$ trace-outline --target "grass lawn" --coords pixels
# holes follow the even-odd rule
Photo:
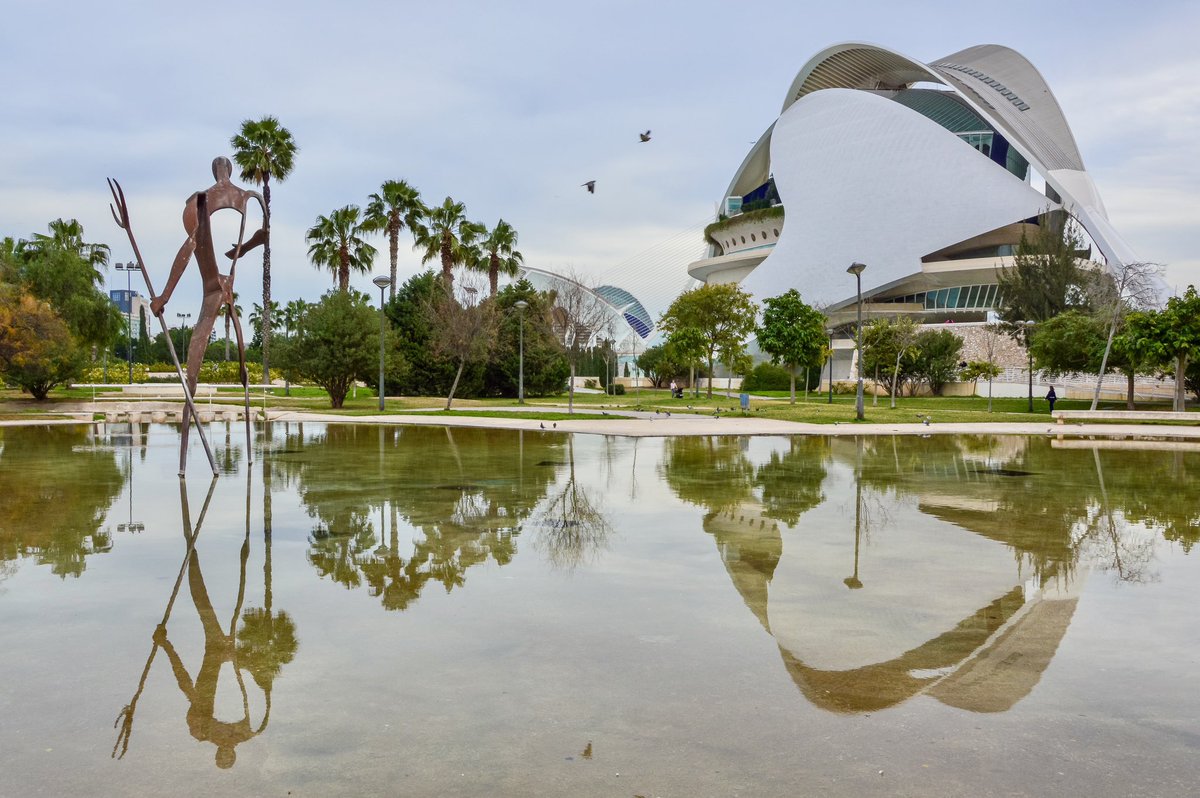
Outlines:
[[[890,409],[888,397],[880,397],[876,406],[867,395],[864,414],[866,423],[915,423],[928,416],[930,423],[1033,422],[1055,423],[1043,398],[1034,397],[1035,413],[1027,413],[1028,400],[1022,397],[993,399],[993,412],[988,413],[986,397],[900,397],[895,410]],[[738,394],[727,397],[718,386],[711,399],[686,393],[684,399],[673,399],[668,390],[644,388],[621,396],[576,392],[574,402],[577,413],[566,414],[567,395],[528,398],[525,406],[541,409],[523,412],[520,417],[540,420],[591,419],[612,418],[596,412],[601,409],[668,410],[672,412],[712,413],[719,407],[723,413],[740,414]],[[794,406],[789,403],[787,391],[755,393],[766,398],[751,400],[749,416],[808,423],[855,423],[853,394],[837,394],[830,405],[826,394],[810,393],[807,402],[800,393]],[[269,390],[265,402],[270,409],[329,413],[351,417],[381,414],[373,390],[362,388],[348,396],[342,409],[331,410],[327,393],[319,387],[296,385],[286,397],[282,387]],[[418,409],[428,411],[432,415],[471,415],[481,417],[509,417],[503,409],[519,406],[514,398],[454,399],[454,410],[442,412],[445,397],[387,397],[383,414],[399,414]],[[47,402],[33,402],[31,397],[14,389],[0,389],[0,413],[27,419],[29,413],[54,414],[57,403],[92,399],[92,389],[59,389],[54,390]],[[240,388],[221,388],[212,401],[220,404],[241,402]],[[1089,400],[1060,400],[1056,407],[1063,410],[1088,409]],[[261,409],[264,399],[262,391],[251,393],[251,406]],[[1123,401],[1101,402],[1100,409],[1124,409]],[[1139,403],[1138,409],[1169,409],[1168,405],[1161,403]],[[209,397],[200,397],[198,403],[209,404]],[[97,389],[98,394],[119,389]]]

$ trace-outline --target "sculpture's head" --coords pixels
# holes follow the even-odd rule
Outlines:
[[[232,767],[236,759],[236,753],[234,747],[226,745],[217,747],[215,759],[217,767],[224,769]]]
[[[227,157],[219,156],[212,161],[212,170],[214,177],[218,182],[227,181],[231,178],[232,170],[232,163]]]

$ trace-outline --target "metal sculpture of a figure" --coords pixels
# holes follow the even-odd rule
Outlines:
[[[265,205],[260,193],[236,186],[231,181],[232,165],[229,159],[217,156],[211,165],[216,184],[194,194],[185,203],[183,223],[187,237],[177,253],[164,291],[150,303],[152,313],[160,315],[192,257],[196,258],[202,282],[203,300],[188,348],[186,382],[188,392],[194,395],[200,370],[213,328],[222,308],[230,315],[236,335],[241,380],[244,389],[247,438],[247,458],[252,458],[248,380],[243,333],[233,301],[233,287],[238,259],[245,253],[264,243],[267,236]],[[212,238],[211,217],[214,212],[228,209],[236,210],[240,216],[238,242],[225,254],[231,261],[229,274],[221,274]],[[246,241],[245,236],[247,207],[251,199],[257,201],[263,213],[264,225]],[[180,470],[184,471],[191,407],[184,407]]]
[[[156,296],[129,222],[128,210],[122,189],[114,179],[109,181],[115,204],[113,215],[119,226],[126,230],[151,298],[151,310],[163,327],[170,352],[185,392],[179,475],[185,474],[189,424],[196,414],[193,399],[209,337],[222,307],[230,316],[236,333],[241,379],[244,390],[248,458],[252,457],[252,445],[248,379],[245,357],[245,345],[238,315],[233,303],[233,286],[237,263],[241,255],[265,242],[267,235],[265,204],[260,193],[238,187],[231,182],[232,164],[226,157],[217,157],[211,166],[216,183],[207,189],[194,193],[185,204],[183,223],[187,237],[177,253],[163,295]],[[202,282],[203,298],[187,355],[187,371],[185,375],[175,352],[163,311],[193,254],[196,258]],[[237,211],[240,217],[238,241],[225,255],[231,262],[228,275],[220,272],[212,239],[211,217],[214,212],[229,209]],[[247,208],[251,199],[255,200],[263,212],[263,226],[246,241],[245,236]],[[214,474],[218,473],[214,458],[203,430],[197,420],[197,428]]]

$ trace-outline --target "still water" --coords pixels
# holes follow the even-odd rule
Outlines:
[[[250,465],[237,427],[211,426],[223,475],[210,484],[197,449],[186,486],[174,475],[178,429],[156,425],[0,429],[0,795],[581,795],[586,796],[1195,794],[1200,737],[1200,503],[1200,448],[1193,444],[1073,442],[1007,437],[630,439],[489,430],[277,423],[261,433]]]

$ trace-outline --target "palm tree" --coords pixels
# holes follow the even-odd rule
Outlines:
[[[279,328],[279,323],[280,307],[278,301],[272,301],[268,310],[268,314],[264,314],[262,306],[257,303],[252,303],[252,308],[248,318],[248,322],[251,329],[257,328],[260,332],[263,327],[265,317],[269,314],[270,318],[270,329],[272,333],[277,332]]]
[[[358,206],[350,205],[333,211],[329,216],[318,216],[315,225],[306,232],[306,239],[310,244],[308,252],[309,259],[315,266],[329,268],[335,275],[339,290],[347,291],[349,287],[349,278],[351,270],[365,273],[371,270],[376,251],[374,247],[366,243],[362,237],[367,231],[360,219],[360,210]]]
[[[489,276],[490,296],[495,297],[498,290],[498,277],[500,273],[512,276],[516,274],[523,263],[523,254],[516,250],[518,235],[514,228],[501,218],[495,227],[487,233],[479,244],[485,256],[481,261],[480,266],[485,266]]]
[[[283,319],[285,327],[285,331],[289,338],[298,325],[308,307],[308,303],[301,299],[296,299],[288,302],[283,311]]]
[[[418,191],[403,180],[389,180],[382,184],[380,192],[371,194],[365,212],[364,227],[377,232],[385,232],[389,240],[391,285],[388,298],[394,297],[397,282],[398,244],[399,233],[406,226],[413,232],[420,226],[421,220],[427,213]]]
[[[422,264],[440,258],[444,280],[447,286],[453,282],[452,269],[456,266],[473,267],[478,258],[477,241],[487,231],[485,226],[467,220],[464,205],[447,196],[442,205],[428,209],[424,223],[413,229],[416,248],[423,248]]]
[[[17,242],[14,249],[16,254],[25,255],[37,255],[55,251],[67,252],[81,258],[93,269],[93,283],[98,285],[102,280],[100,269],[106,268],[109,262],[110,248],[105,244],[91,244],[83,241],[84,232],[81,223],[74,219],[66,220],[60,218],[48,223],[49,234],[34,233],[31,239]]]
[[[232,136],[230,142],[234,150],[233,159],[240,169],[241,178],[262,186],[264,203],[264,227],[267,231],[263,252],[263,305],[269,310],[262,320],[263,325],[261,329],[264,382],[270,383],[269,355],[271,294],[270,203],[271,199],[270,182],[272,177],[279,181],[285,180],[292,171],[297,147],[290,131],[283,127],[275,117],[265,116],[260,121],[244,120],[239,134]]]
[[[228,305],[222,305],[218,311],[218,317],[223,317],[225,330],[225,346],[224,359],[227,363],[230,358],[230,328],[231,318]],[[234,311],[240,320],[242,313],[242,308],[238,301],[239,296],[238,292],[233,292],[233,301]]]

